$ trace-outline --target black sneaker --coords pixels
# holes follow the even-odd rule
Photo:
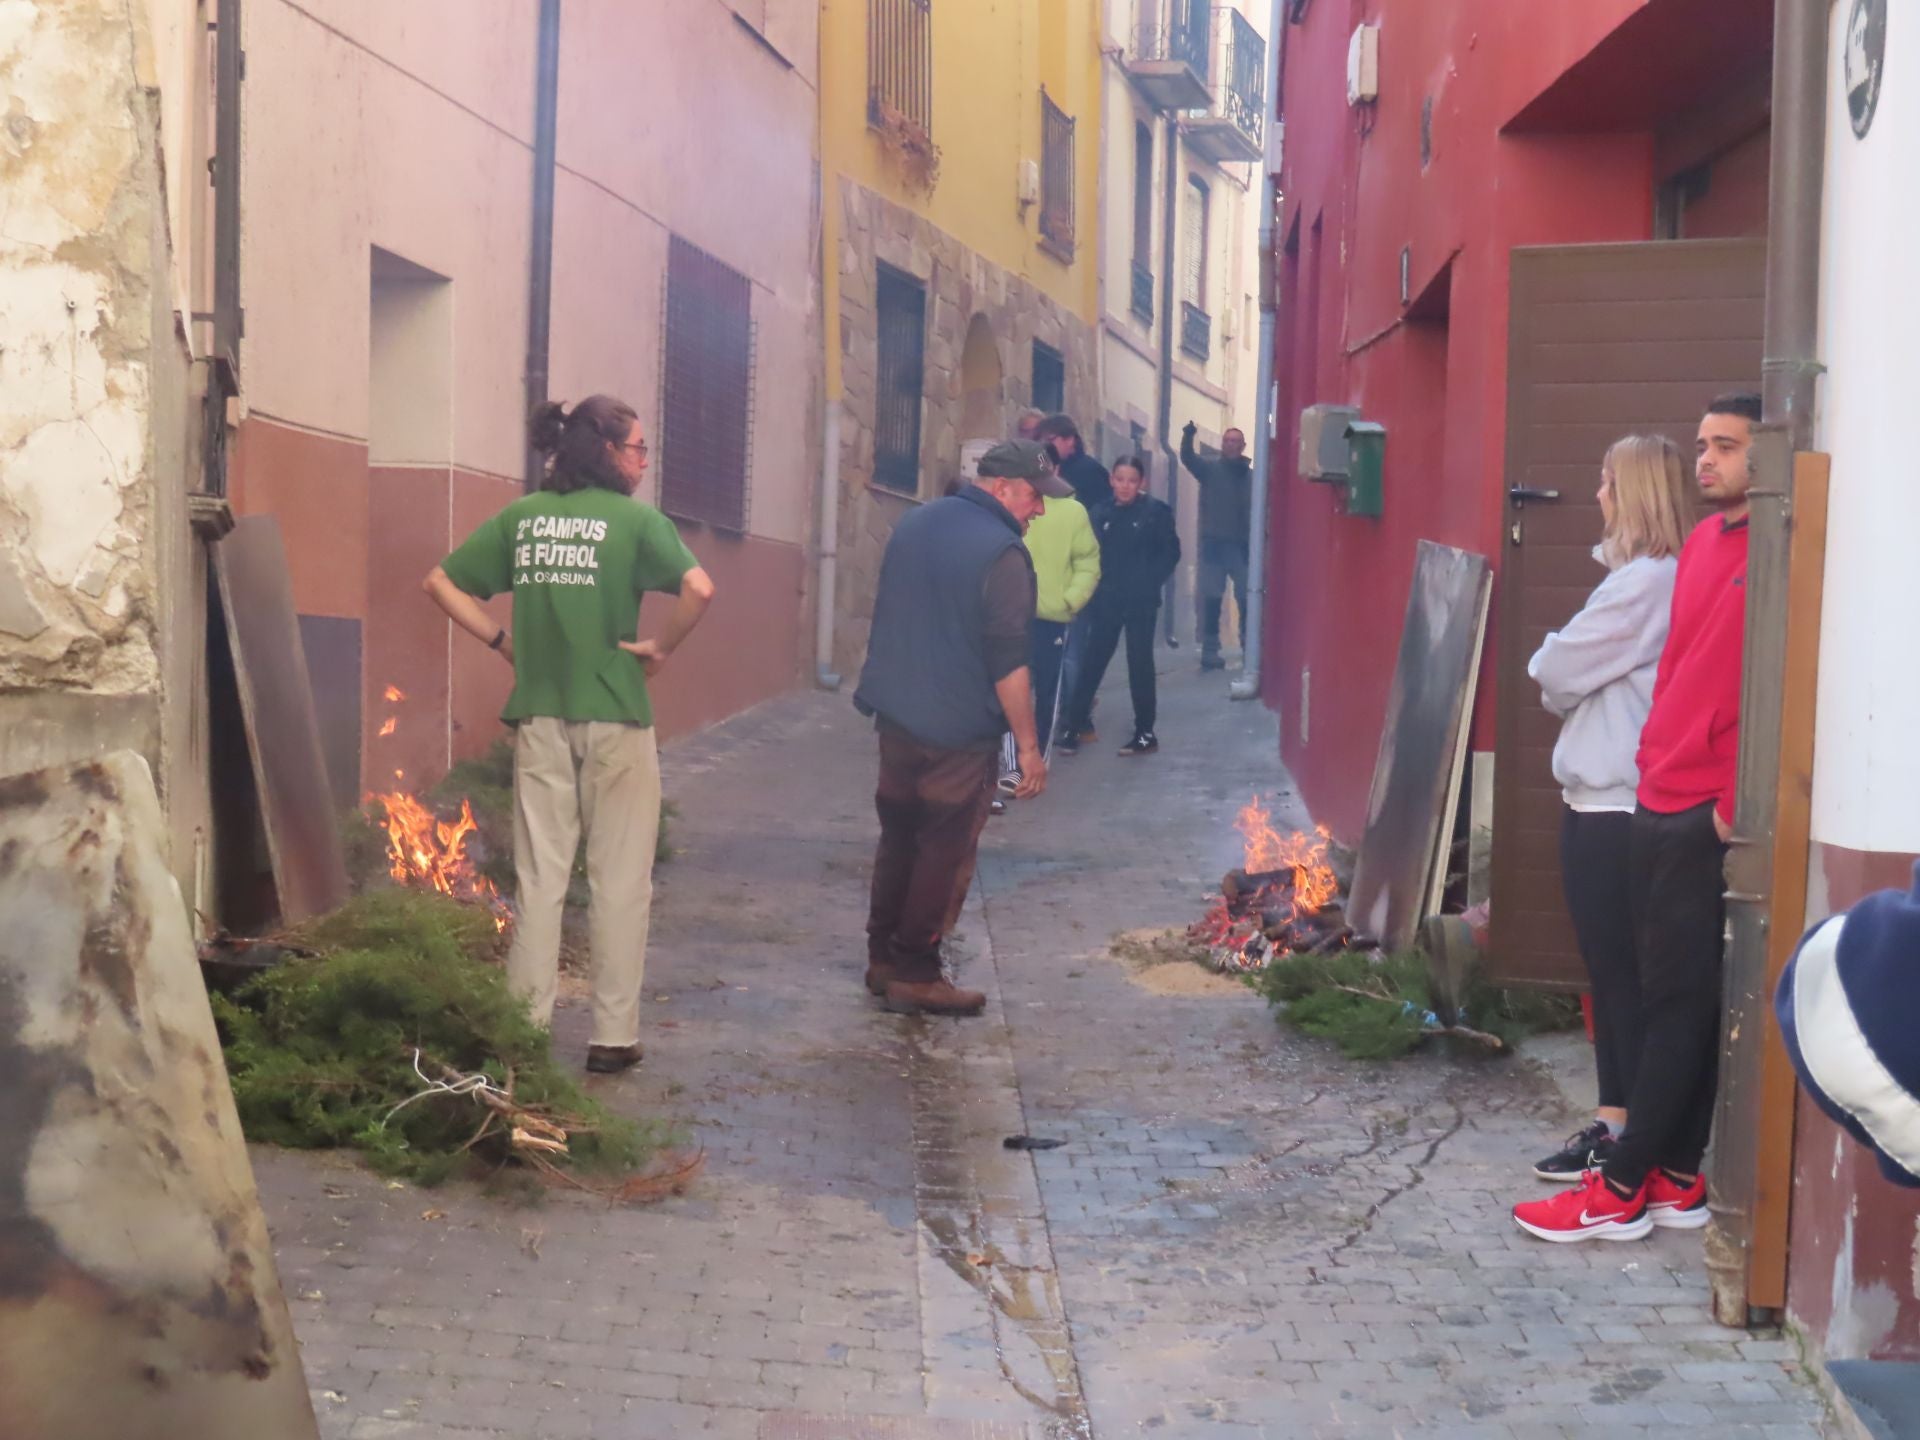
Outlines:
[[[1202,671],[1216,671],[1225,669],[1226,662],[1223,657],[1218,653],[1203,653],[1199,662],[1199,666]]]
[[[1122,756],[1144,756],[1156,753],[1159,747],[1156,737],[1150,732],[1139,733],[1125,746],[1117,752]]]
[[[1612,1153],[1616,1142],[1604,1122],[1597,1120],[1569,1138],[1564,1149],[1539,1161],[1533,1168],[1533,1175],[1542,1180],[1559,1184],[1577,1183],[1586,1171],[1600,1169]]]
[[[1077,734],[1064,733],[1055,740],[1053,748],[1053,753],[1070,756],[1078,754],[1081,748],[1081,739]]]

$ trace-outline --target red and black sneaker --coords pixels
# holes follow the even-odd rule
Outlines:
[[[1705,1178],[1699,1175],[1688,1185],[1681,1185],[1663,1171],[1656,1169],[1649,1178],[1646,1193],[1648,1215],[1655,1227],[1677,1229],[1697,1229],[1706,1226],[1710,1219]]]
[[[1587,1171],[1580,1184],[1548,1199],[1515,1205],[1512,1216],[1522,1229],[1541,1239],[1557,1243],[1572,1243],[1590,1240],[1628,1241],[1645,1238],[1655,1226],[1649,1212],[1645,1185],[1632,1199],[1624,1199],[1608,1186],[1599,1170]]]

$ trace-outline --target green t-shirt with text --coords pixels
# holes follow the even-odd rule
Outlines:
[[[682,577],[698,564],[668,517],[650,506],[608,490],[591,488],[568,493],[536,492],[514,502],[486,522],[443,562],[443,570],[461,590],[482,600],[512,587],[515,686],[501,718],[509,723],[536,716],[652,725],[652,714],[642,663],[617,645],[636,638],[640,598],[648,592],[678,593]]]

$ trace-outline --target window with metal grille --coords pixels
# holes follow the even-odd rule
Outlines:
[[[1075,121],[1056,105],[1043,87],[1041,94],[1043,127],[1042,138],[1042,192],[1040,226],[1043,242],[1064,258],[1071,258],[1075,240],[1074,190],[1074,143]]]
[[[1060,352],[1042,342],[1035,340],[1032,347],[1032,405],[1051,415],[1065,411],[1064,390],[1064,359]]]
[[[1131,290],[1131,310],[1136,317],[1151,324],[1153,314],[1152,231],[1154,160],[1152,129],[1145,123],[1136,121],[1134,137]]]
[[[751,287],[747,277],[677,236],[671,242],[665,304],[659,448],[661,509],[677,517],[701,521],[725,530],[745,531],[748,515],[754,363]]]
[[[918,494],[919,486],[926,299],[925,285],[911,276],[883,265],[877,267],[876,319],[878,324],[874,483],[908,494]]]
[[[1210,193],[1205,183],[1198,176],[1193,176],[1187,189],[1185,212],[1183,219],[1182,300],[1200,309],[1206,309],[1206,295]]]
[[[883,127],[895,117],[917,127],[929,138],[932,132],[931,0],[868,0],[868,104],[869,124]]]
[[[1181,345],[1183,352],[1204,361],[1210,353],[1211,319],[1206,307],[1210,218],[1210,191],[1198,176],[1190,176],[1183,219]]]

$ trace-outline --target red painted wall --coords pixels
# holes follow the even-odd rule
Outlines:
[[[1319,0],[1285,33],[1282,255],[1276,362],[1282,424],[1271,481],[1268,617],[1262,675],[1266,700],[1281,714],[1282,752],[1314,816],[1350,843],[1362,828],[1418,540],[1443,542],[1501,559],[1509,255],[1514,246],[1650,238],[1654,187],[1652,87],[1633,84],[1651,44],[1725,44],[1724,26],[1741,24],[1750,49],[1753,0],[1585,0],[1579,5],[1540,5],[1537,0],[1460,0],[1447,6],[1380,0]],[[1310,403],[1348,403],[1387,426],[1384,517],[1364,520],[1344,514],[1344,490],[1298,478],[1298,412]],[[1349,37],[1361,22],[1381,24],[1379,103],[1350,109],[1344,94]],[[1496,639],[1489,633],[1471,745],[1492,749]],[[1502,132],[1521,113],[1551,116],[1555,132]],[[1409,322],[1399,281],[1404,246],[1415,313],[1445,316]],[[1431,98],[1431,161],[1422,164],[1422,112]],[[1311,670],[1310,709],[1302,739],[1302,669]],[[1695,103],[1699,91],[1673,87],[1675,105]]]

